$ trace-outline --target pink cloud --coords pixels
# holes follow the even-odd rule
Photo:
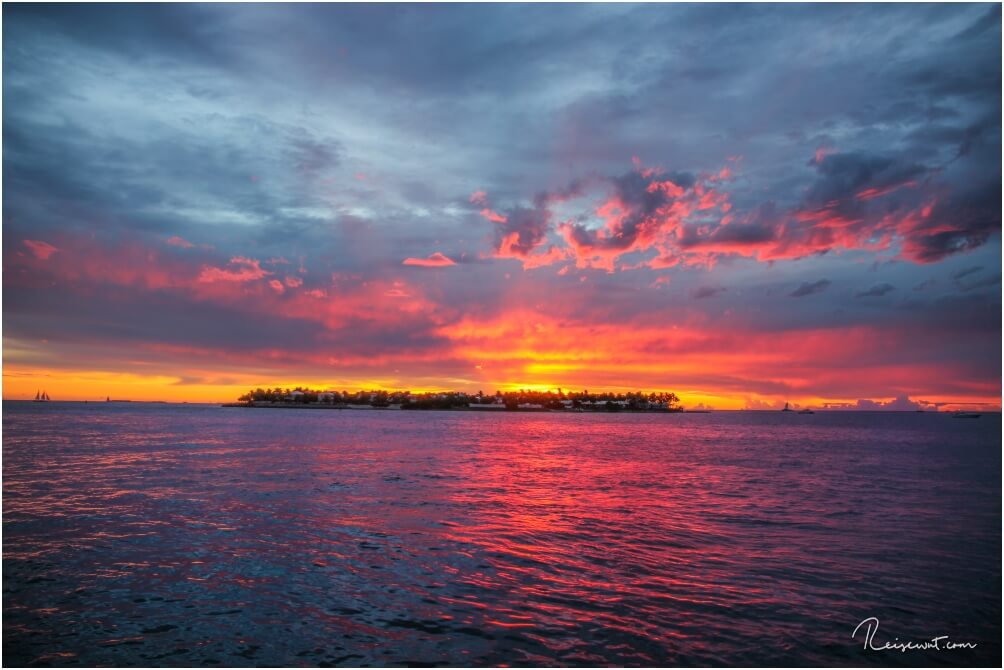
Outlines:
[[[505,223],[508,221],[507,217],[496,212],[488,208],[485,208],[480,211],[480,215],[489,221],[494,222],[501,223]]]
[[[836,149],[832,147],[825,145],[821,145],[816,151],[814,157],[815,163],[819,165],[827,155],[835,153]]]
[[[560,261],[565,260],[572,256],[571,250],[551,245],[546,251],[531,253],[521,257],[524,270],[547,266]]]
[[[303,282],[302,278],[292,277],[286,277],[285,282],[286,286],[290,288],[296,288],[302,286]]]
[[[46,260],[60,249],[43,241],[31,240],[24,240],[24,243],[35,257],[41,260]]]
[[[470,195],[469,202],[477,206],[482,207],[480,215],[490,222],[499,223],[507,223],[507,217],[491,209],[489,203],[486,192],[482,190],[478,190]]]
[[[908,187],[912,188],[917,186],[915,181],[910,180],[881,187],[866,188],[855,195],[856,200],[869,200],[885,196],[901,188]]]
[[[195,245],[189,242],[183,238],[179,236],[173,236],[167,239],[167,244],[183,248],[193,248]]]
[[[572,257],[578,268],[602,269],[611,272],[646,267],[660,269],[680,265],[712,267],[721,257],[734,256],[769,262],[841,250],[886,251],[898,244],[901,258],[927,263],[983,243],[989,234],[979,220],[958,216],[958,209],[945,205],[945,190],[915,177],[919,174],[935,175],[935,171],[908,165],[890,171],[891,179],[883,175],[841,190],[836,176],[854,166],[854,160],[822,145],[810,163],[820,176],[801,203],[781,210],[770,201],[747,211],[735,211],[727,188],[742,157],[730,157],[724,168],[693,178],[684,176],[668,178],[664,168],[646,168],[635,156],[633,171],[619,177],[591,177],[588,184],[576,182],[566,189],[534,196],[532,209],[517,206],[507,210],[507,221],[486,206],[480,214],[495,223],[494,257],[522,259],[525,268],[542,266]],[[553,220],[554,204],[584,197],[597,183],[607,189],[592,206],[592,216],[578,216],[559,223]],[[625,255],[653,251],[657,254],[642,260],[624,261]],[[539,251],[557,234],[561,241],[544,253]],[[478,204],[488,204],[477,193]]]
[[[426,258],[406,258],[402,263],[402,265],[424,267],[446,267],[455,265],[454,261],[440,252],[435,252]]]
[[[197,280],[202,283],[225,282],[246,282],[263,278],[271,273],[261,268],[258,260],[241,257],[234,257],[229,260],[228,268],[204,267]]]

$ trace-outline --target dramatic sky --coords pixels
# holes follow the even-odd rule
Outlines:
[[[727,408],[834,403],[890,408],[1001,402],[1001,10],[999,5],[593,5],[393,6],[169,5],[5,6],[3,13],[3,393],[13,399],[44,389],[59,399],[230,400],[251,385],[482,390],[529,388],[670,390],[691,406]]]

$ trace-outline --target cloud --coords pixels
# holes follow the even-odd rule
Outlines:
[[[203,283],[224,282],[246,282],[260,279],[273,273],[261,269],[259,260],[241,257],[232,257],[226,268],[204,267],[198,277],[198,281]]]
[[[803,282],[799,287],[789,294],[792,297],[802,297],[822,292],[831,285],[831,281],[826,279],[822,279],[814,282]]]
[[[986,277],[972,282],[958,282],[959,286],[962,290],[967,292],[974,291],[985,288],[990,288],[995,286],[1001,282],[1001,273],[997,272],[995,275]]]
[[[667,173],[657,168],[645,168],[636,161],[636,169],[621,176],[602,180],[613,189],[608,198],[597,206],[595,212],[602,222],[600,227],[594,228],[572,221],[561,224],[558,229],[564,239],[577,256],[580,266],[604,267],[613,271],[616,260],[627,253],[657,248],[665,256],[671,244],[671,237],[692,215],[700,217],[713,216],[712,210],[727,212],[730,207],[727,195],[715,189],[710,178],[699,180],[689,173]]]
[[[829,153],[813,163],[818,175],[806,198],[806,205],[820,207],[847,208],[852,206],[852,201],[867,201],[886,196],[902,188],[914,188],[930,171],[922,165],[891,157],[860,152]]]
[[[920,215],[904,218],[899,230],[904,237],[903,256],[918,263],[930,263],[937,262],[951,255],[971,251],[984,245],[994,233],[999,233],[1001,226],[1001,186],[999,178],[995,183],[988,183],[950,195],[921,210]]]
[[[408,266],[431,267],[446,267],[456,265],[454,261],[440,252],[436,252],[425,258],[406,258],[401,264]]]
[[[194,247],[195,245],[189,242],[183,238],[179,236],[172,236],[167,239],[167,244],[183,248],[189,249]]]
[[[972,266],[952,273],[951,278],[957,282],[963,278],[981,271],[984,268],[981,266]]]
[[[895,290],[894,286],[888,283],[882,283],[873,286],[867,290],[857,293],[855,296],[859,298],[864,297],[880,297],[885,295],[890,292]]]
[[[543,203],[533,208],[517,207],[507,210],[507,215],[495,221],[495,255],[504,258],[524,258],[544,242],[551,223],[551,214]]]
[[[554,191],[537,195],[534,209],[516,208],[506,217],[486,208],[480,214],[496,224],[496,256],[522,257],[544,242],[552,231],[553,204],[592,198],[593,213],[581,212],[553,228],[581,266],[615,270],[624,255],[653,249],[658,253],[647,263],[654,269],[693,264],[711,265],[722,257],[741,256],[768,262],[802,258],[842,250],[886,251],[899,245],[899,257],[918,263],[928,263],[982,246],[1000,226],[1000,216],[991,204],[1000,191],[952,194],[944,185],[933,185],[941,171],[904,158],[860,152],[824,153],[808,163],[817,174],[801,201],[786,209],[771,200],[736,207],[726,181],[735,177],[730,166],[714,174],[669,173],[637,164],[635,170],[617,177],[591,176],[586,189],[581,181],[574,182],[564,192]],[[597,200],[596,188],[608,187],[605,198]],[[622,269],[642,267],[635,263]]]
[[[645,5],[548,6],[532,13],[506,5],[422,9],[420,32],[411,8],[335,5],[21,6],[4,7],[4,94],[4,322],[9,364],[51,369],[88,365],[117,370],[128,360],[148,370],[205,379],[232,378],[234,368],[265,377],[441,386],[528,382],[664,383],[764,400],[999,396],[1000,379],[986,361],[999,361],[1000,153],[1000,9],[976,5],[705,6]],[[437,332],[466,320],[492,324],[521,319],[520,309],[534,310],[551,338],[452,340]],[[937,277],[941,291],[904,292],[893,311],[854,294],[879,280],[912,288]],[[452,261],[501,256],[510,260],[464,264],[464,277],[403,267],[402,258],[428,263],[431,248]],[[823,278],[853,288],[798,301],[786,296]],[[958,256],[984,270],[953,284],[942,261]],[[871,281],[857,279],[874,260],[904,260]],[[60,249],[44,263],[21,241],[46,240]],[[721,288],[711,300],[695,300],[691,290]]]
[[[866,411],[911,411],[937,409],[934,406],[923,401],[915,401],[904,395],[900,396],[888,401],[861,399],[857,400],[854,409]]]
[[[725,287],[715,286],[703,286],[696,289],[692,292],[692,297],[695,299],[705,299],[714,297],[726,291]]]
[[[46,260],[59,250],[54,246],[43,241],[33,240],[28,240],[24,240],[24,244],[37,259],[42,260]]]

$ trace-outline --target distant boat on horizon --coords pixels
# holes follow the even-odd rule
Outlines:
[[[801,410],[797,413],[802,414],[814,414],[814,411],[810,409],[806,408]]]
[[[50,401],[50,397],[48,396],[46,391],[40,391],[42,392],[36,391],[36,395],[33,402],[45,402]]]
[[[978,418],[982,415],[980,413],[961,411],[957,411],[951,415],[955,418],[962,418],[973,419]]]
[[[785,412],[791,412],[793,411],[790,407],[789,403],[787,402],[786,401],[784,408],[780,411]]]

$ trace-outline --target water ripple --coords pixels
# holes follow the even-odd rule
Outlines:
[[[4,403],[4,654],[10,664],[33,665],[726,665],[995,664],[1001,655],[1000,416],[967,423],[936,415],[733,413],[623,416],[374,412],[259,412],[197,406]],[[849,634],[865,616],[879,616],[890,635],[920,640],[943,634],[980,643],[976,651],[865,654]]]

